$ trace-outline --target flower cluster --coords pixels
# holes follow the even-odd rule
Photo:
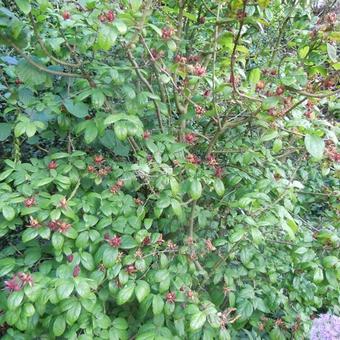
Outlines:
[[[326,143],[326,148],[325,150],[327,155],[330,160],[336,162],[340,162],[340,153],[338,152],[337,152],[335,144],[330,140],[327,140]]]
[[[67,231],[71,226],[72,225],[64,221],[60,220],[53,220],[48,223],[48,227],[53,231],[63,233]]]
[[[162,30],[162,37],[164,40],[168,40],[173,36],[174,32],[175,32],[173,28],[164,27]]]
[[[103,23],[107,21],[108,22],[113,22],[115,20],[116,16],[115,12],[114,12],[111,10],[108,11],[102,14],[98,17],[101,22]]]
[[[322,314],[317,318],[313,320],[313,322],[310,337],[311,340],[335,340],[340,339],[340,318],[334,315],[328,314]]]
[[[192,133],[189,133],[185,135],[184,138],[186,143],[192,145],[193,145],[197,142],[197,138],[198,139],[196,135]]]
[[[122,180],[118,180],[115,184],[111,186],[110,191],[110,192],[115,194],[116,193],[124,186],[124,181]]]
[[[111,247],[118,248],[120,246],[121,242],[121,237],[116,235],[115,235],[112,237],[109,236],[109,234],[105,234],[104,237],[105,241],[108,242]]]
[[[33,284],[33,280],[30,274],[26,274],[21,272],[16,274],[11,278],[11,279],[4,282],[6,289],[10,291],[10,292],[19,291],[26,285],[32,286]]]
[[[24,206],[28,208],[34,206],[36,204],[36,200],[35,197],[31,196],[33,197],[26,198],[24,201]]]
[[[112,171],[111,167],[102,165],[105,161],[104,157],[101,155],[97,155],[93,158],[95,165],[89,165],[87,169],[89,173],[93,173],[97,175],[98,177],[102,177],[106,176]]]

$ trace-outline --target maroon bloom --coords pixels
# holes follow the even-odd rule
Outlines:
[[[25,208],[26,207],[31,207],[35,205],[36,204],[36,200],[35,197],[31,196],[33,197],[26,198],[24,201]]]
[[[78,265],[76,265],[73,271],[73,277],[78,277],[80,273],[80,266]]]
[[[49,162],[48,167],[48,169],[53,170],[51,169],[56,169],[58,166],[57,162],[55,160],[51,160],[53,161]]]
[[[176,299],[176,294],[173,292],[168,292],[166,295],[166,301],[169,303],[175,303]]]

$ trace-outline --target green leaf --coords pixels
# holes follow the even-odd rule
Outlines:
[[[58,286],[56,290],[57,295],[60,300],[62,300],[67,298],[70,296],[74,289],[74,285],[73,282],[69,281],[71,282],[66,282]]]
[[[117,296],[117,304],[120,305],[125,304],[132,296],[134,292],[135,287],[135,283],[133,282],[129,282],[127,285],[120,290]]]
[[[122,141],[126,140],[128,132],[126,127],[123,123],[119,122],[114,125],[114,131],[118,140]]]
[[[244,320],[245,319],[249,319],[253,312],[253,306],[251,302],[247,300],[244,300],[239,306],[237,310],[238,310],[238,312]]]
[[[118,250],[119,249],[110,247],[105,250],[103,254],[103,263],[105,267],[110,268],[114,266],[115,265],[118,254]]]
[[[336,47],[335,47],[329,43],[327,43],[327,49],[328,55],[332,62],[337,62],[337,56]]]
[[[91,124],[86,127],[84,137],[86,144],[89,144],[93,142],[96,138],[98,134],[98,130],[95,124]]]
[[[123,235],[121,239],[121,243],[120,248],[125,249],[132,249],[137,247],[138,245],[138,243],[129,235]]]
[[[324,278],[323,271],[322,269],[318,267],[318,268],[315,269],[313,278],[313,282],[318,283],[322,282]]]
[[[60,315],[58,315],[53,324],[53,334],[56,336],[61,336],[64,332],[66,327],[66,323],[64,317]]]
[[[261,70],[258,68],[256,68],[251,70],[249,76],[249,80],[252,84],[256,84],[260,79],[261,75]]]
[[[281,151],[282,149],[282,140],[280,139],[275,139],[275,140],[272,147],[272,151],[275,153],[277,153]]]
[[[104,105],[106,97],[102,91],[98,89],[94,89],[92,92],[91,99],[92,104],[95,109],[99,109],[100,108]]]
[[[0,123],[0,142],[4,141],[11,135],[12,131],[12,127],[13,125],[9,123]]]
[[[63,246],[64,242],[64,238],[63,235],[57,232],[56,232],[52,235],[52,239],[51,239],[53,247],[57,250],[61,250]]]
[[[264,141],[268,141],[273,139],[277,137],[278,135],[278,131],[276,130],[271,130],[267,131],[262,137],[261,140]]]
[[[241,240],[243,237],[246,231],[244,229],[240,229],[232,233],[230,237],[230,241],[231,243],[235,243]]]
[[[135,294],[137,298],[138,301],[141,302],[150,294],[150,286],[147,282],[142,280],[138,280],[137,283],[135,290]]]
[[[97,46],[98,48],[103,50],[106,51],[110,50],[114,44],[117,38],[117,33],[115,29],[111,26],[105,25],[101,25],[99,32],[98,31]]]
[[[225,191],[225,187],[223,182],[220,178],[216,178],[214,182],[214,188],[218,196],[222,197],[223,196]]]
[[[22,241],[25,243],[30,241],[35,238],[36,238],[37,234],[38,236],[38,231],[36,229],[32,228],[29,228],[25,230],[22,235]]]
[[[190,195],[193,200],[197,200],[201,197],[202,193],[202,186],[199,180],[198,179],[194,179],[191,183],[190,190]]]
[[[129,0],[129,1],[132,11],[136,12],[140,8],[142,4],[142,0]]]
[[[72,307],[67,311],[66,316],[66,322],[70,325],[74,324],[78,319],[81,312],[81,304],[77,301],[72,303]]]
[[[308,152],[315,158],[320,160],[323,156],[325,145],[324,141],[318,136],[307,134],[305,137],[305,145]]]
[[[5,275],[9,273],[15,266],[16,262],[14,258],[12,258],[6,257],[8,258],[4,258],[0,259],[0,277]]]
[[[93,257],[90,253],[86,252],[83,252],[81,255],[81,263],[84,267],[86,269],[90,271],[94,270],[95,266],[94,262]]]
[[[179,217],[182,216],[183,213],[181,205],[179,201],[174,199],[172,199],[171,202],[171,206],[175,215]]]
[[[9,310],[14,310],[18,308],[23,300],[24,296],[24,292],[22,291],[15,291],[10,294],[7,300],[7,305]]]
[[[190,328],[195,331],[201,329],[205,323],[206,321],[206,314],[200,311],[192,316],[190,323]]]
[[[159,295],[154,295],[152,303],[152,306],[153,314],[156,315],[160,314],[163,310],[164,306],[164,302],[161,296]]]
[[[278,104],[279,102],[279,98],[276,96],[271,96],[266,98],[265,98],[262,104],[263,109],[267,110],[271,108],[275,108]]]
[[[127,31],[127,27],[125,23],[121,20],[117,20],[116,19],[115,24],[120,34],[124,35]]]
[[[302,59],[306,57],[309,51],[309,46],[305,46],[303,47],[298,50],[298,54],[301,59],[302,57]]]
[[[30,1],[28,0],[15,0],[16,3],[19,8],[23,13],[27,15],[28,14],[31,12],[31,8]]]
[[[13,207],[12,209],[12,207],[7,205],[2,208],[2,213],[4,217],[7,221],[12,221],[15,217],[15,211]]]
[[[88,114],[89,109],[87,104],[80,102],[74,102],[70,99],[66,99],[64,102],[65,107],[69,113],[78,118],[83,118],[87,116]]]

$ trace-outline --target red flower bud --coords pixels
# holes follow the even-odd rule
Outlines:
[[[57,162],[55,160],[51,160],[53,161],[49,162],[48,167],[48,169],[53,170],[51,169],[56,169],[58,166]]]
[[[73,277],[78,277],[80,273],[80,266],[78,265],[76,265],[73,271]]]
[[[62,14],[63,19],[66,20],[70,19],[71,16],[69,12],[68,11],[64,11]]]

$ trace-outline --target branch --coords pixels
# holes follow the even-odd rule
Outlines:
[[[51,70],[34,61],[21,50],[15,43],[3,36],[0,37],[4,40],[4,41],[15,49],[28,63],[40,70],[47,73],[54,75],[69,77],[74,78],[84,78],[82,75],[73,73],[69,73],[60,71],[57,71]]]
[[[127,50],[127,54],[128,58],[133,66],[139,78],[144,84],[146,86],[150,93],[155,94],[151,85],[148,81],[143,75],[140,70],[140,68],[136,61],[131,52],[128,48],[128,46],[126,46]],[[156,113],[158,121],[160,128],[161,131],[164,132],[164,130],[161,118],[161,114],[159,106],[156,100],[152,99],[153,102],[156,110]]]
[[[73,67],[77,67],[81,66],[81,63],[78,62],[77,64],[69,63],[59,59],[55,57],[51,54],[50,53],[46,47],[46,46],[40,36],[37,29],[36,24],[33,17],[31,13],[30,12],[29,16],[33,29],[35,35],[38,42],[42,49],[49,58],[59,64],[65,66]]]
[[[244,18],[241,19],[241,20],[239,29],[236,38],[235,38],[233,50],[231,56],[230,68],[231,76],[230,75],[232,87],[234,94],[236,93],[239,97],[251,100],[253,101],[262,102],[262,100],[256,97],[252,97],[244,94],[239,91],[236,85],[235,70],[236,55],[236,51],[241,34],[242,29],[244,24]],[[243,10],[241,10],[245,13],[246,8],[247,0],[243,0]]]
[[[340,93],[340,89],[338,89],[334,91],[327,93],[318,93],[320,94],[314,93],[316,94],[306,92],[304,91],[295,89],[291,87],[287,87],[288,90],[292,92],[295,92],[306,97],[315,98],[326,98],[336,94]]]
[[[192,205],[192,207],[189,222],[189,229],[188,233],[189,235],[189,239],[190,237],[192,241],[193,239],[194,230],[193,232],[194,226],[195,210],[197,204],[197,200],[195,200]]]

